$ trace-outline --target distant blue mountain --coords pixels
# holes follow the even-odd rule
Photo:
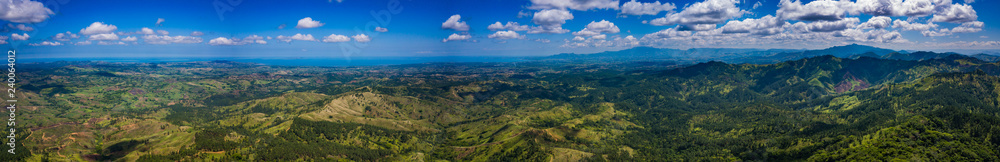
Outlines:
[[[866,57],[882,59],[907,60],[949,59],[974,58],[990,62],[1000,61],[1000,56],[985,54],[981,54],[969,56],[956,53],[938,53],[925,51],[911,52],[894,50],[855,44],[841,46],[836,46],[824,49],[814,50],[768,49],[741,49],[719,48],[694,48],[685,50],[665,48],[639,47],[617,51],[608,51],[590,54],[564,53],[536,59],[541,60],[562,60],[590,62],[634,62],[669,61],[684,64],[689,64],[716,61],[721,61],[736,64],[740,63],[767,64],[829,55],[833,57],[855,59]]]

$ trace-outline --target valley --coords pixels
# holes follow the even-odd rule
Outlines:
[[[22,64],[19,96],[23,96],[18,119],[28,131],[17,132],[23,146],[10,158],[28,161],[372,161],[788,161],[893,160],[1000,161],[1000,108],[1000,64],[985,55],[975,57],[953,53],[905,52],[850,45],[821,50],[724,51],[703,55],[673,55],[669,52],[639,52],[635,51],[684,51],[648,48],[584,55],[558,55],[519,62],[485,63],[437,63],[344,67],[280,66],[228,61],[137,63],[81,61]],[[604,55],[615,55],[623,60],[602,60]],[[621,52],[631,52],[635,58],[621,57]]]

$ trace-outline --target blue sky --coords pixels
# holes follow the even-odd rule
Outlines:
[[[262,58],[460,56],[534,56],[564,53],[584,53],[624,49],[639,46],[670,48],[772,48],[811,49],[855,43],[902,50],[938,50],[943,49],[994,50],[1000,48],[997,12],[987,7],[999,6],[996,1],[972,0],[877,0],[809,1],[776,0],[748,1],[726,0],[658,1],[634,0],[496,0],[450,1],[385,0],[247,1],[232,3],[228,0],[187,0],[153,1],[99,0],[90,1],[68,0],[42,2],[25,0],[0,1],[6,11],[0,10],[0,19],[3,24],[2,46],[19,50],[26,57],[42,58],[135,57],[239,57]]]

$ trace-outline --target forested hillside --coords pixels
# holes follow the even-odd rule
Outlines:
[[[681,66],[671,61],[652,62],[576,63],[543,60],[515,63],[436,63],[388,66],[344,67],[287,67],[223,61],[180,63],[53,62],[25,65],[20,95],[28,97],[22,109],[25,131],[19,132],[24,150],[13,157],[25,161],[105,161],[112,160],[135,161],[309,161],[332,160],[363,161],[799,161],[863,161],[888,160],[1000,161],[1000,77],[1000,63],[956,55],[918,59],[899,59],[868,57],[845,58],[826,55],[769,64],[733,64],[715,61]]]

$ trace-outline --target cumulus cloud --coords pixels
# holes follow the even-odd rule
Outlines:
[[[522,39],[526,36],[518,34],[516,31],[512,31],[508,30],[509,31],[498,31],[493,34],[489,35],[488,38],[497,39]]]
[[[446,38],[442,40],[442,42],[457,41],[463,40],[467,40],[471,38],[471,35],[465,34],[459,35],[461,34],[454,33],[452,34]]]
[[[488,29],[492,31],[503,30],[523,31],[529,30],[531,28],[527,25],[520,25],[519,23],[515,22],[508,22],[505,24],[500,24],[502,23],[498,21],[488,26]]]
[[[566,41],[566,44],[564,44],[560,47],[568,47],[572,48],[579,47],[632,47],[640,45],[640,41],[631,35],[624,37],[615,37],[612,39],[607,39],[605,35],[600,35],[587,39],[581,39],[583,38],[578,39],[574,38],[573,41]]]
[[[0,19],[16,23],[36,23],[41,22],[49,18],[49,15],[53,15],[55,13],[53,11],[45,7],[43,3],[34,1],[26,0],[4,0],[0,2]]]
[[[922,31],[920,33],[926,37],[931,37],[946,36],[951,35],[955,33],[972,33],[981,31],[984,26],[984,23],[980,21],[975,21],[971,22],[967,22],[953,28],[949,29],[945,29],[931,30]]]
[[[568,32],[570,31],[561,27],[566,21],[575,18],[570,12],[566,10],[556,9],[548,9],[546,10],[542,10],[535,13],[532,19],[532,22],[540,26],[531,29],[528,33],[548,33],[559,34]]]
[[[100,41],[96,44],[101,45],[125,45],[125,43],[120,41],[116,42],[110,41]]]
[[[23,24],[14,25],[12,24],[8,24],[8,27],[23,31],[29,32],[34,30],[34,28],[29,26],[27,26]]]
[[[113,33],[108,33],[106,34],[100,34],[90,35],[88,39],[88,40],[107,41],[111,41],[118,40],[119,38],[117,34]]]
[[[163,18],[158,18],[155,24],[157,26],[162,26],[162,23],[166,20]]]
[[[576,32],[571,33],[577,36],[593,36],[598,35],[602,33],[608,33],[612,34],[620,32],[620,29],[613,23],[609,21],[605,20],[600,20],[602,21],[593,21],[587,25],[586,26],[585,28],[580,31]]]
[[[217,46],[222,45],[241,45],[237,42],[239,41],[235,41],[232,39],[227,38],[223,37],[217,37],[219,38],[211,39],[208,43],[208,44]]]
[[[870,30],[866,31],[859,29],[848,29],[843,31],[835,32],[833,36],[840,37],[845,37],[852,41],[869,42],[883,43],[896,42],[904,42],[908,40],[903,39],[900,33],[896,31],[890,31],[882,29]]]
[[[908,0],[904,1],[900,0],[858,0],[855,7],[859,12],[879,16],[925,16],[934,12],[935,8],[944,5],[950,5],[951,0]]]
[[[569,9],[585,11],[585,10],[598,9],[618,9],[619,0],[531,0],[532,5],[528,8],[535,9],[564,9],[569,8]]]
[[[884,16],[877,16],[871,18],[866,22],[859,25],[858,28],[861,29],[880,29],[888,27],[892,24],[892,22],[891,18]]]
[[[89,45],[93,43],[90,41],[79,41],[81,42],[72,43],[75,45]]]
[[[357,42],[370,42],[371,40],[372,39],[368,36],[364,34],[359,34],[351,37]]]
[[[980,21],[973,21],[971,22],[966,22],[961,24],[961,25],[951,29],[951,32],[958,33],[968,33],[977,32],[981,31],[984,26],[984,23]]]
[[[783,19],[790,20],[815,21],[836,21],[844,18],[844,15],[854,8],[854,4],[848,0],[837,1],[835,0],[821,0],[813,1],[803,5],[800,0],[793,1],[791,0],[782,0],[779,4],[779,8],[776,12],[777,16]]]
[[[161,35],[169,35],[169,32],[164,30],[157,30],[157,33]]]
[[[621,5],[621,14],[634,15],[656,15],[663,11],[671,11],[677,7],[671,3],[661,3],[657,1],[650,3],[639,2],[632,0]]]
[[[767,15],[758,19],[749,18],[742,20],[734,20],[730,21],[721,27],[723,33],[751,33],[757,35],[771,35],[779,33],[784,30],[782,27],[789,23],[783,21],[778,18],[771,15]]]
[[[129,36],[125,38],[120,39],[122,40],[120,41],[127,41],[131,42],[139,40],[136,38],[138,37]]]
[[[71,33],[71,32],[68,31],[64,33],[59,33],[52,37],[53,40],[60,41],[68,41],[71,39],[75,39],[80,37],[76,34]]]
[[[286,42],[290,42],[293,40],[312,41],[317,41],[311,34],[307,34],[303,35],[304,34],[297,33],[297,34],[290,36],[286,36],[280,35],[276,37],[278,40]]]
[[[40,43],[31,43],[28,45],[35,46],[57,46],[64,45],[60,42],[48,41],[44,41]]]
[[[740,2],[733,0],[707,0],[702,2],[698,2],[686,7],[681,11],[677,13],[669,14],[665,17],[654,19],[648,22],[649,24],[659,26],[679,24],[687,26],[693,26],[701,24],[715,24],[723,22],[727,20],[740,17],[744,14],[749,12],[743,10],[735,5]]]
[[[687,37],[691,36],[693,32],[691,31],[682,31],[678,30],[675,28],[669,28],[653,33],[647,34],[642,37],[643,40],[653,40],[670,39],[674,39]]]
[[[350,38],[344,35],[330,34],[332,35],[326,36],[324,37],[322,41],[325,42],[346,42],[351,40]]]
[[[918,23],[912,23],[907,21],[899,20],[895,20],[894,19],[892,28],[895,28],[900,30],[913,31],[924,31],[939,27],[938,26],[938,25],[931,23],[924,24]]]
[[[193,43],[199,43],[203,42],[203,39],[199,37],[185,36],[178,36],[156,35],[144,35],[143,38],[144,42],[148,44],[163,44],[180,43],[184,43],[188,44]]]
[[[137,32],[138,34],[151,35],[156,34],[153,29],[148,28],[144,27],[142,28],[138,31]]]
[[[375,31],[380,32],[387,32],[388,30],[387,28],[377,27],[376,26]]]
[[[30,38],[30,36],[26,33],[20,34],[20,35],[16,33],[14,33],[11,35],[11,39],[14,40],[26,40]]]
[[[247,44],[255,43],[260,44],[267,44],[266,40],[265,42],[263,37],[256,35],[250,35],[243,39],[244,40],[240,42],[242,43]]]
[[[797,22],[791,26],[795,31],[800,32],[827,32],[845,30],[845,29],[854,28],[861,21],[855,17],[845,18],[840,20],[834,21],[819,21],[806,23],[804,22]]]
[[[469,29],[469,25],[464,21],[460,21],[461,17],[459,14],[457,14],[450,16],[444,23],[443,21],[441,28],[444,29],[450,29],[458,31],[468,31]]]
[[[192,36],[202,36],[205,34],[202,32],[198,31],[194,31],[189,35]]]
[[[313,20],[311,17],[306,17],[304,18],[299,20],[297,26],[296,24],[296,28],[303,29],[310,28],[314,28],[319,27],[324,25],[325,24],[318,21]]]
[[[966,4],[955,4],[948,7],[944,8],[940,11],[936,12],[930,21],[937,22],[963,23],[965,22],[976,21],[978,17],[976,12],[970,5]]]
[[[117,29],[118,28],[114,25],[105,24],[102,22],[94,22],[89,26],[85,28],[81,29],[82,30],[78,33],[81,34],[86,35],[101,34],[111,33]]]

